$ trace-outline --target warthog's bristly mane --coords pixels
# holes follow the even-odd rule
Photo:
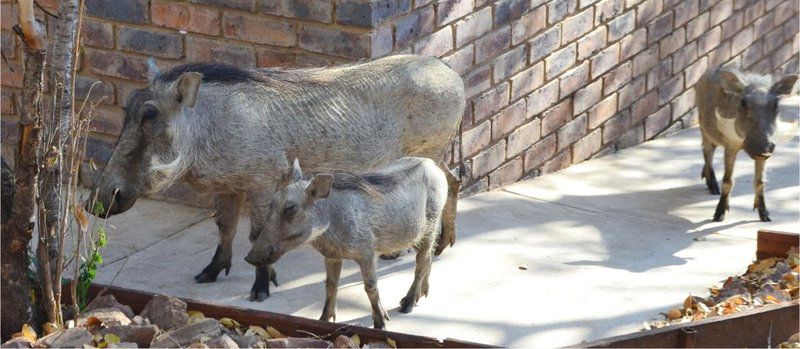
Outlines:
[[[220,83],[227,84],[250,82],[263,82],[263,79],[252,71],[239,68],[231,65],[218,63],[192,63],[178,66],[159,74],[155,80],[159,82],[171,82],[175,81],[183,74],[189,72],[197,72],[203,74],[203,78],[202,82],[209,83]]]

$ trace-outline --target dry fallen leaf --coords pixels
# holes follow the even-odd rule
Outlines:
[[[82,206],[77,203],[73,204],[73,213],[77,222],[78,222],[80,228],[82,232],[88,231],[89,220],[85,214]]]
[[[680,318],[683,316],[682,312],[678,309],[672,309],[666,314],[666,318],[669,320],[675,320]]]
[[[271,326],[267,326],[266,330],[269,335],[270,336],[275,339],[288,338],[279,331],[273,327]]]
[[[233,319],[225,317],[219,319],[219,322],[225,327],[229,329],[232,329],[237,328],[242,325],[237,321]]]

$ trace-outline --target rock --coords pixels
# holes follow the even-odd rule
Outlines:
[[[35,342],[33,346],[38,347],[72,348],[82,348],[84,344],[91,344],[92,340],[92,335],[86,328],[78,327],[70,328],[62,331],[56,332],[41,338]]]
[[[115,308],[99,308],[88,311],[81,314],[76,321],[77,326],[84,327],[90,325],[94,322],[93,318],[97,320],[106,327],[122,325],[122,326],[130,324],[131,322],[130,318],[121,311]]]
[[[224,334],[220,336],[204,342],[208,346],[214,348],[237,349],[240,347],[232,338]]]
[[[123,342],[134,342],[140,347],[148,347],[157,333],[158,329],[155,325],[146,325],[142,326],[136,325],[128,325],[126,326],[114,326],[107,328],[101,330],[99,334],[104,335],[110,333],[116,335]]]
[[[16,337],[18,338],[13,338],[7,341],[2,344],[1,348],[31,348],[31,346],[32,342],[27,338],[23,337]]]
[[[222,335],[222,327],[217,319],[208,318],[177,329],[172,330],[157,336],[150,344],[150,347],[167,347],[171,348],[180,347],[184,347],[201,340],[206,337],[211,338]]]
[[[266,339],[266,347],[269,348],[329,348],[332,344],[331,342],[312,338],[283,338],[279,339]]]
[[[187,347],[190,348],[205,349],[210,348],[209,346],[203,343],[197,342],[199,343],[194,343]]]
[[[114,343],[108,344],[107,348],[139,348],[138,344],[134,342],[121,342],[119,343]]]
[[[148,319],[151,323],[156,325],[162,330],[167,331],[185,326],[188,322],[188,314],[186,313],[187,307],[186,303],[179,299],[161,294],[153,297],[145,306],[140,315],[144,318]]]
[[[257,336],[251,336],[253,335],[247,336],[240,335],[233,333],[229,333],[228,336],[235,341],[240,348],[265,348],[265,344],[261,338]]]
[[[129,306],[119,303],[113,295],[105,295],[97,297],[87,306],[87,310],[93,310],[103,308],[113,308],[118,310],[125,314],[129,319],[133,319],[135,315],[131,308]]]
[[[137,325],[143,326],[145,325],[149,325],[151,324],[149,320],[138,315],[135,315],[132,319],[132,324]]]
[[[358,349],[359,347],[352,338],[343,335],[339,335],[334,341],[333,344],[334,348],[339,348]]]

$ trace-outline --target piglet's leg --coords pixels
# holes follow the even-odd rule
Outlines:
[[[427,286],[423,293],[423,282],[427,282],[427,276],[429,275],[431,266],[432,258],[431,248],[419,248],[417,253],[416,260],[415,278],[405,297],[400,302],[401,307],[399,311],[402,313],[410,313],[422,295],[427,295]]]
[[[765,173],[765,167],[766,159],[755,159],[755,175],[754,182],[755,194],[754,209],[758,210],[760,220],[766,222],[770,222],[769,212],[766,207],[764,195],[764,191],[766,182]]]
[[[372,306],[372,314],[374,326],[375,329],[385,329],[385,324],[384,319],[388,320],[389,318],[387,313],[382,306],[380,300],[377,286],[376,265],[374,254],[359,261],[357,261],[360,267],[364,283],[364,287]]]
[[[320,318],[321,321],[335,321],[336,317],[336,300],[342,264],[342,259],[335,259],[325,258],[326,274],[326,298],[322,314]]]

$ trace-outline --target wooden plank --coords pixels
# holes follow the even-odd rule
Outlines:
[[[797,248],[800,244],[800,234],[768,230],[766,229],[762,229],[758,231],[757,240],[757,246],[756,257],[758,260],[775,257],[785,258],[788,251],[793,247]]]
[[[797,300],[789,302],[768,305],[758,308],[732,314],[646,331],[613,337],[575,345],[571,347],[606,348],[621,348],[640,347],[645,348],[678,347],[766,347],[770,344],[773,348],[785,341],[800,328],[800,319],[797,315],[800,310],[800,304]],[[767,342],[771,335],[771,341]]]
[[[345,324],[326,322],[282,314],[217,304],[185,298],[180,298],[187,303],[188,310],[195,310],[203,312],[207,316],[215,318],[228,317],[236,320],[245,325],[272,326],[286,335],[296,337],[309,337],[309,333],[325,338],[333,339],[340,334],[351,335],[358,334],[363,343],[378,341],[384,341],[388,338],[393,339],[399,347],[418,348],[484,348],[493,346],[448,338],[441,341],[434,338],[380,330]],[[100,294],[112,294],[121,303],[130,306],[135,313],[139,313],[154,294],[146,292],[127,289],[118,287],[93,284],[89,290],[89,297],[93,299]]]

